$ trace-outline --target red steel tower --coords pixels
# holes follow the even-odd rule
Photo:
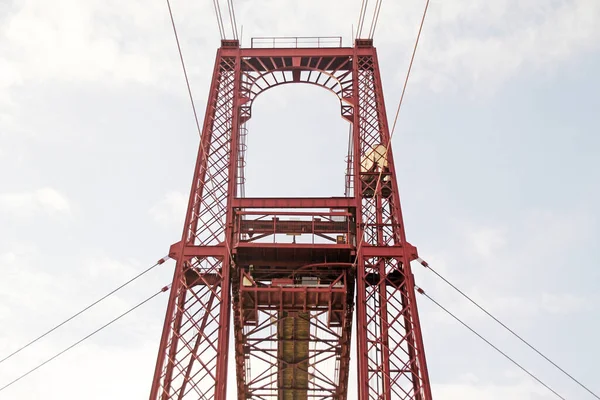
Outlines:
[[[238,399],[346,399],[348,392],[358,391],[358,399],[432,399],[410,264],[417,256],[417,249],[406,241],[377,55],[371,40],[358,39],[353,47],[332,46],[327,40],[287,39],[283,48],[279,39],[253,40],[251,48],[241,48],[238,41],[223,41],[217,54],[182,238],[171,247],[170,256],[177,260],[150,398],[152,400],[210,399],[225,400],[228,376],[229,336],[233,328]],[[247,198],[242,195],[246,121],[251,118],[253,100],[268,88],[289,83],[307,83],[320,86],[334,93],[340,100],[342,117],[349,122],[351,130],[344,197],[318,198]],[[350,342],[355,311],[357,383],[348,382],[351,355]]]

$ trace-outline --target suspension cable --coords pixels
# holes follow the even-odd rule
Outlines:
[[[415,286],[416,291],[421,294],[427,298],[444,311],[449,315],[495,350],[536,381],[554,394],[559,398],[563,400],[567,400],[559,394],[548,385],[543,382],[536,376],[500,349],[485,338],[471,327],[464,322],[462,320],[431,297],[421,288],[417,286]]]
[[[193,113],[195,124],[199,136],[201,137],[202,133],[202,130],[200,126],[198,114],[195,104],[193,95],[182,51],[172,11],[169,0],[166,0],[176,43],[183,72],[186,84],[188,94],[190,101],[191,106]],[[201,153],[204,161],[205,161],[207,157],[208,149],[202,149]],[[212,175],[207,168],[206,173],[212,179]],[[219,12],[217,17],[219,20],[220,12],[220,8],[218,8]],[[215,2],[215,7],[219,7],[218,2]],[[215,196],[215,199],[218,203],[218,200]],[[221,27],[222,25],[222,18],[221,20]],[[200,145],[202,146],[202,141]],[[222,34],[222,38],[224,37]]]
[[[213,6],[215,11],[215,15],[221,39],[222,40],[226,39],[225,38],[225,33],[223,21],[220,7],[219,0],[213,0]],[[169,0],[167,0],[168,3]]]
[[[420,258],[416,258],[418,262],[433,273],[439,278],[465,298],[506,330],[553,366],[594,397],[600,400],[600,397],[590,389],[554,362],[545,355],[539,350],[510,328],[493,315],[469,296],[431,267],[427,262]]]
[[[369,31],[369,39],[373,39],[375,32],[375,31],[379,17],[382,4],[382,0],[377,0],[371,23],[371,27]]]
[[[235,13],[234,1],[232,0],[228,0],[228,5],[230,20],[232,27],[233,37],[235,40],[239,40],[238,34],[237,23]]]
[[[410,61],[402,91],[398,106],[396,112],[392,128],[392,136],[394,132],[397,124],[397,123],[401,107],[404,97],[410,75],[414,61],[422,31],[426,17],[430,1],[431,0],[426,0],[425,6],[415,43]],[[390,142],[391,144],[391,137]]]
[[[181,64],[190,101],[198,134],[201,138],[202,134],[202,130],[200,126],[197,110],[195,104],[193,95],[181,47],[172,11],[170,4],[170,0],[166,0],[174,34]],[[224,32],[222,29],[223,25],[219,2],[218,0],[213,0],[215,7],[215,11],[217,15],[217,19],[219,23],[222,40],[224,37]],[[206,161],[209,149],[201,148],[200,152],[204,161]],[[231,261],[233,264],[232,251],[228,242],[226,239],[225,243]],[[206,169],[205,173],[212,177],[210,170]],[[216,201],[218,201],[214,194],[212,194]],[[233,16],[234,20],[235,22],[235,16]],[[200,145],[202,147],[202,140]]]
[[[194,101],[192,92],[182,52],[178,36],[174,19],[172,11],[169,0],[166,0],[174,34],[178,50],[180,61],[182,66],[183,72],[185,78],[188,94],[190,99],[191,105],[193,111],[195,122],[199,135],[201,134],[201,130],[198,116]]]
[[[0,360],[0,364],[14,356],[40,340],[77,317],[109,297],[158,266],[162,264],[170,258],[166,256],[159,260],[153,265],[140,273],[121,285],[76,313],[52,328],[6,356]]]
[[[394,136],[399,115],[404,98],[409,79],[416,53],[429,6],[430,0],[426,0],[424,9],[418,32],[412,52],[411,58],[402,90],[400,99],[397,108],[388,143],[386,144],[385,151],[382,158],[386,159],[388,153],[391,146],[393,136]],[[383,168],[381,168],[375,187],[374,196],[378,192],[383,173]],[[357,247],[357,255],[364,241],[364,231]],[[358,261],[357,257],[353,266],[354,267]]]
[[[358,23],[357,27],[356,38],[360,38],[362,31],[365,18],[368,5],[368,0],[362,0]]]
[[[61,351],[50,358],[39,364],[35,367],[24,373],[4,386],[0,387],[0,392],[1,392],[29,375],[73,348],[94,335],[106,328],[112,324],[151,300],[160,294],[169,290],[170,285],[164,287],[154,294],[136,305],[107,323]]]

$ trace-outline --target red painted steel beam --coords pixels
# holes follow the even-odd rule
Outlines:
[[[235,191],[231,189],[231,181],[228,177],[236,166],[237,157],[231,157],[237,150],[237,135],[231,135],[232,126],[235,131],[239,125],[237,114],[241,99],[239,92],[241,70],[239,57],[225,56],[221,48],[217,55],[202,132],[181,242],[172,249],[177,260],[149,400],[174,400],[185,386],[184,399],[195,398],[226,400],[226,391],[229,317],[231,308],[230,297],[230,257],[222,257],[222,250],[218,250],[219,256],[208,254],[207,248],[232,241],[232,223],[224,223],[224,219],[231,221],[234,213],[227,200],[235,197]],[[202,256],[190,257],[184,254],[187,247],[197,252],[204,252]],[[200,324],[197,317],[205,314],[206,323]],[[202,339],[197,341],[198,334]]]
[[[374,48],[361,48],[344,47],[340,48],[245,48],[241,49],[240,53],[234,49],[223,49],[223,55],[236,55],[241,54],[242,57],[319,57],[343,57],[352,56],[356,54],[363,55],[372,55]]]
[[[301,249],[328,250],[340,250],[355,251],[355,246],[348,244],[325,244],[317,243],[319,244],[303,243],[251,243],[241,242],[236,245],[236,249],[280,249],[284,250],[289,249]]]
[[[218,245],[202,246],[198,246],[190,245],[182,246],[180,242],[174,244],[170,247],[169,256],[172,258],[177,259],[180,255],[187,259],[191,257],[216,257],[223,258],[228,255],[228,251],[227,247],[223,244]]]
[[[344,209],[356,207],[357,203],[354,198],[342,197],[333,197],[329,198],[235,198],[232,203],[233,207],[246,209],[255,208],[290,208],[294,209],[309,208],[319,208],[340,209]]]
[[[418,255],[416,247],[406,244],[403,246],[379,246],[363,245],[361,250],[364,257],[403,258],[407,253],[410,256],[409,261],[412,261],[419,257]]]

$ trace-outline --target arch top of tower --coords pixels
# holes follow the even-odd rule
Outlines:
[[[287,41],[293,40],[295,45],[287,47],[277,46],[277,39],[267,38],[272,41],[272,46],[242,48],[238,43],[228,43],[219,49],[219,56],[222,61],[221,68],[230,72],[239,67],[237,74],[240,80],[240,94],[244,100],[241,106],[242,121],[252,118],[252,103],[258,95],[271,88],[285,84],[296,83],[312,84],[323,88],[334,94],[340,100],[341,116],[352,123],[353,117],[354,97],[356,77],[353,75],[362,69],[373,69],[373,62],[360,62],[361,57],[371,59],[376,58],[376,50],[371,40],[356,40],[353,47],[342,47],[341,38],[336,46],[322,46],[318,45],[302,47],[296,44],[297,38],[282,38]]]

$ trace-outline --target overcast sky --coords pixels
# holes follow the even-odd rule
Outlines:
[[[600,393],[597,360],[600,355],[600,306],[599,281],[600,195],[600,99],[600,2],[596,0],[433,0],[393,145],[408,237],[424,259],[595,391]],[[154,263],[168,252],[169,244],[179,241],[198,140],[164,1],[70,0],[0,0],[0,349],[0,358]],[[328,92],[315,87],[290,85],[269,91],[257,98],[249,126],[247,196],[342,196],[347,127],[339,114],[339,101]],[[148,395],[168,295],[163,295],[0,394],[0,399],[144,399]],[[508,399],[539,400],[556,398],[424,299],[418,298],[433,391],[436,399]],[[359,14],[360,0],[235,1],[245,46],[253,36],[342,36],[347,46]],[[168,262],[64,328],[0,366],[0,387],[171,282],[173,262]],[[389,116],[396,107],[424,1],[388,0],[384,2],[375,40],[379,53]],[[475,310],[429,272],[415,265],[416,283],[570,400],[591,398]],[[202,116],[219,39],[211,1],[173,0],[173,6],[197,104]],[[230,381],[230,399],[236,396]]]

